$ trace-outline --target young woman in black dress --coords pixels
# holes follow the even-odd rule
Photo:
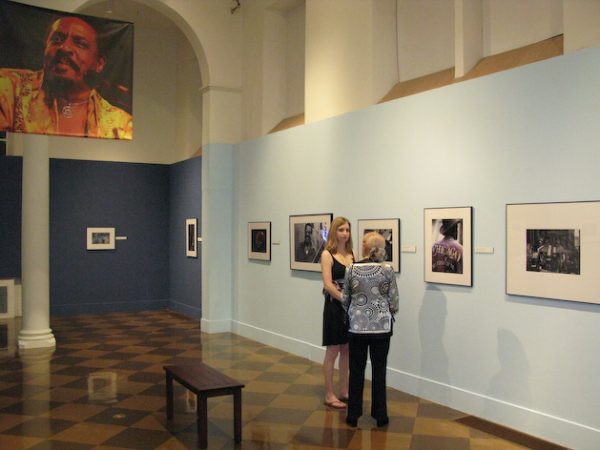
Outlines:
[[[324,405],[338,409],[345,409],[348,396],[348,378],[349,360],[346,315],[341,303],[341,290],[346,267],[351,265],[354,260],[350,221],[343,217],[336,217],[331,225],[325,249],[321,256],[321,263],[325,300],[323,315],[323,344],[326,348],[324,361],[325,395]],[[339,355],[339,397],[334,393],[333,380],[335,362]]]

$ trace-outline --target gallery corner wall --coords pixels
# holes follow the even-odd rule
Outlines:
[[[202,158],[198,157],[174,164],[169,167],[169,274],[169,308],[191,317],[201,318],[201,289],[202,245],[200,241],[196,243],[198,257],[187,257],[185,253],[186,244],[185,235],[185,229],[186,219],[193,218],[197,219],[198,237],[202,236],[201,218],[202,206],[202,176]]]
[[[52,159],[50,163],[50,301],[52,314],[85,314],[167,308],[169,295],[168,260],[169,177],[168,166],[149,164],[115,163],[92,161]],[[115,250],[86,250],[86,227],[114,227],[117,239]]]
[[[54,159],[50,159],[50,306],[52,314],[86,314],[168,308],[196,318],[201,317],[201,258],[188,258],[185,254],[185,218],[196,217],[201,224],[201,182],[202,158],[194,158],[169,166],[165,165]],[[21,218],[22,158],[1,156],[0,164],[0,278],[21,278]],[[86,250],[86,231],[87,227],[114,227],[117,239],[115,250]]]
[[[505,293],[506,203],[600,200],[600,76],[600,46],[508,71],[460,83],[278,133],[237,145],[232,163],[234,200],[232,325],[234,332],[320,362],[324,354],[321,345],[322,302],[320,273],[289,270],[289,215],[332,212],[349,218],[355,230],[359,219],[400,218],[401,244],[416,247],[416,252],[401,252],[401,271],[397,276],[401,300],[388,362],[388,382],[390,386],[575,449],[596,449],[600,440],[600,364],[597,355],[600,338],[600,305],[509,295]],[[492,248],[492,253],[473,253],[473,287],[424,283],[423,208],[473,206],[473,246]],[[272,246],[270,263],[247,260],[247,223],[253,221],[272,221]],[[591,269],[600,272],[600,263]]]

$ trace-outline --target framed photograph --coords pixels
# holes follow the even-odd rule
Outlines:
[[[451,208],[430,208],[424,210],[424,223],[425,281],[428,282],[467,286],[472,286],[472,207],[453,207]]]
[[[194,258],[198,256],[197,245],[198,240],[197,233],[197,218],[190,218],[186,220],[186,256],[189,257],[194,257]]]
[[[600,304],[600,267],[596,259],[600,253],[600,201],[583,202],[536,203],[524,204],[506,204],[506,294],[528,296]]]
[[[109,228],[87,227],[87,250],[115,250],[115,228]]]
[[[248,258],[251,259],[271,261],[271,222],[248,222]]]
[[[293,215],[289,217],[290,233],[290,268],[293,270],[300,270],[321,272],[320,257],[325,247],[329,230],[333,216],[332,212],[325,214],[297,215]]]
[[[365,234],[371,232],[378,232],[385,238],[386,246],[386,256],[385,260],[393,266],[395,272],[400,272],[400,219],[362,219],[358,221],[358,234],[355,240],[358,244],[358,252],[357,256],[359,261],[367,256],[362,254],[362,239]]]

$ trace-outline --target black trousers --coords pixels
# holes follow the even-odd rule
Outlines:
[[[358,419],[362,414],[364,383],[367,354],[369,351],[372,367],[372,391],[371,416],[377,420],[387,419],[386,379],[387,358],[390,344],[390,337],[377,337],[361,336],[357,338],[351,337],[349,343],[349,398],[347,415],[348,419]]]

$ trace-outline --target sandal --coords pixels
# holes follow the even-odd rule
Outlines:
[[[347,407],[347,405],[341,401],[336,399],[337,400],[328,401],[324,401],[324,405],[331,408],[338,409],[346,409]]]

